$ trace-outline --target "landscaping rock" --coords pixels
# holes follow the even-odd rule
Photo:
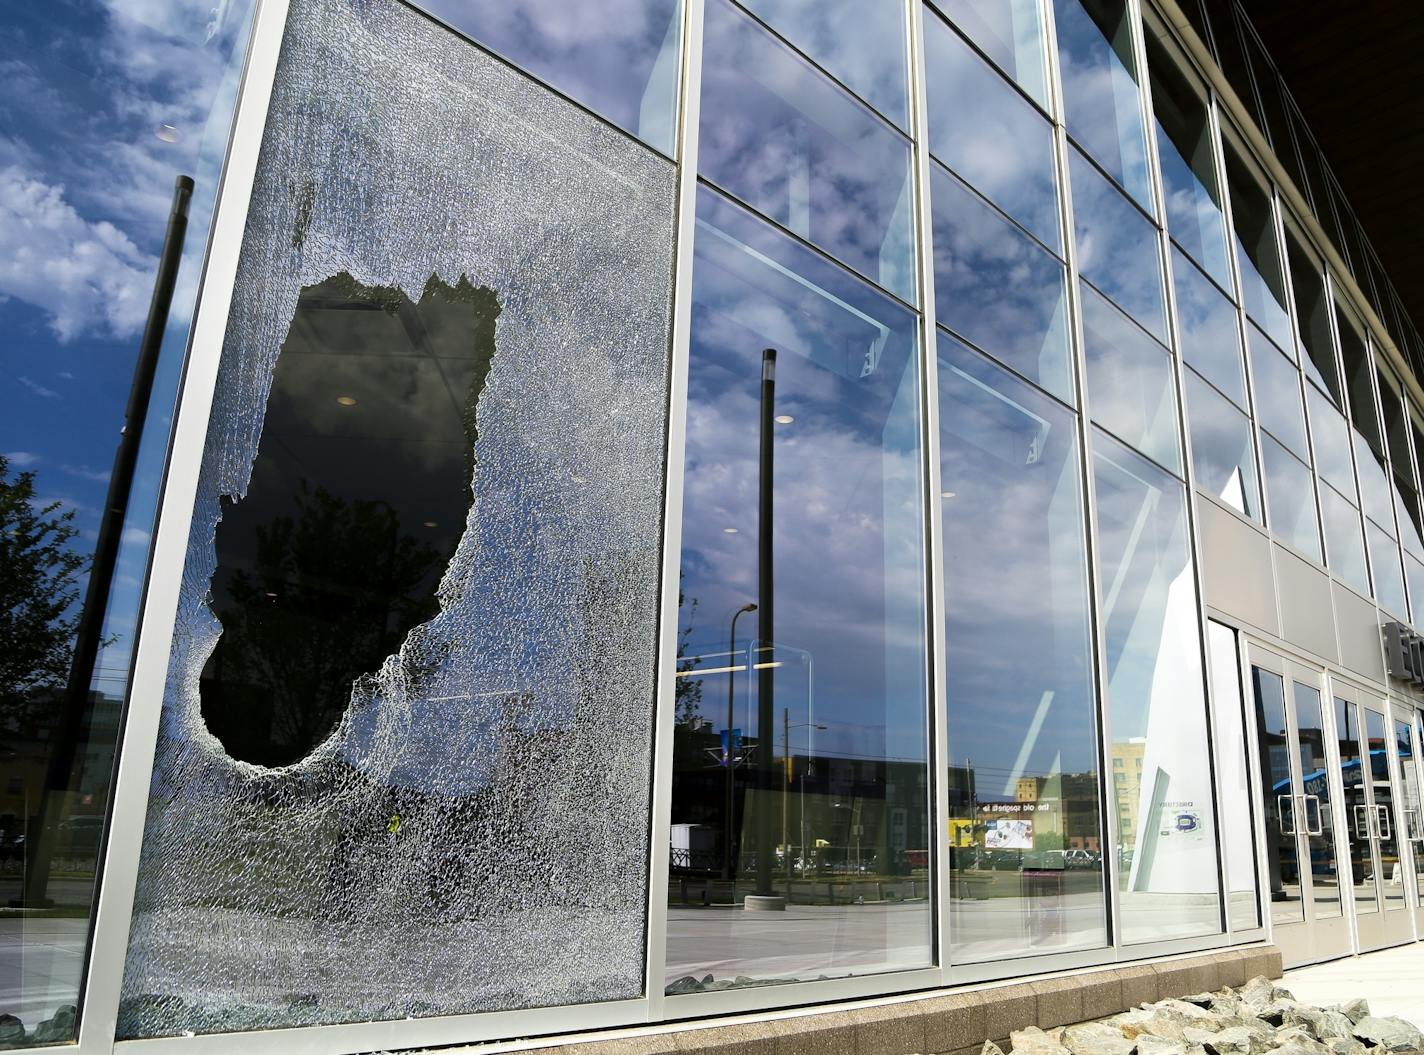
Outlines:
[[[57,1009],[53,1017],[41,1022],[29,1039],[31,1044],[63,1042],[73,1041],[77,1018],[77,1008],[73,1005],[64,1005]]]
[[[1361,1020],[1370,1016],[1370,1010],[1368,1002],[1362,998],[1356,998],[1329,1009],[1341,1013],[1353,1023],[1357,1023]]]
[[[980,1055],[1006,1055],[992,1040],[986,1040],[981,1050]]]
[[[1416,1051],[1424,1046],[1424,1034],[1410,1023],[1397,1017],[1384,1017],[1366,1016],[1354,1024],[1354,1036],[1370,1044],[1382,1047],[1392,1052]]]
[[[1108,1022],[1098,1021],[1068,1027],[1063,1031],[1061,1043],[1073,1055],[1132,1055],[1135,1047],[1134,1042],[1123,1035],[1120,1029]]]
[[[24,1043],[26,1038],[26,1030],[20,1019],[10,1014],[2,1014],[0,1018],[0,1047],[17,1047]]]
[[[1188,1055],[1188,1045],[1182,1040],[1171,1040],[1144,1033],[1137,1037],[1136,1049],[1137,1055]]]
[[[1325,1041],[1327,1047],[1336,1055],[1365,1055],[1368,1050],[1365,1044],[1352,1036],[1345,1038],[1335,1038]]]
[[[1010,1036],[1012,1050],[1017,1055],[1071,1055],[1068,1049],[1061,1044],[1057,1033],[1047,1033],[1036,1027],[1029,1027],[1023,1030],[1013,1031]]]

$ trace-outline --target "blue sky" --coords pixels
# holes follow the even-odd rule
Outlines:
[[[233,52],[247,30],[249,0],[59,0],[40,5],[7,5],[0,19],[0,76],[7,88],[0,100],[0,424],[0,450],[9,458],[11,472],[34,471],[39,500],[74,511],[80,549],[92,552],[161,246],[175,177],[182,172],[196,177],[197,190],[138,481],[126,529],[109,622],[118,639],[101,659],[101,689],[114,694],[122,690],[166,435],[236,83]]]

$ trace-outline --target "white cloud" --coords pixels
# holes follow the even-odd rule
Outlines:
[[[106,483],[110,477],[109,471],[93,469],[87,466],[65,464],[60,467],[62,471],[81,478],[95,482]]]
[[[25,469],[38,464],[41,460],[39,455],[24,451],[6,452],[3,456],[11,466],[21,469]]]
[[[35,394],[44,398],[51,399],[60,399],[63,397],[59,393],[40,384],[27,377],[22,375],[18,379],[21,385],[28,389]]]
[[[63,186],[51,186],[13,164],[0,168],[0,294],[18,298],[46,311],[49,324],[62,343],[88,332],[119,338],[136,335],[146,316],[156,259],[141,252],[129,237],[108,221],[87,222],[66,199]],[[38,394],[59,398],[57,394],[21,377],[21,382]]]

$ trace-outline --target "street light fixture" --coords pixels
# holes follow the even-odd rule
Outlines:
[[[729,636],[727,712],[725,732],[726,742],[724,759],[725,777],[723,878],[733,880],[732,853],[734,814],[734,778],[733,743],[736,634],[737,621],[742,614],[757,611],[757,603],[749,602],[736,610],[731,619],[731,627]]]

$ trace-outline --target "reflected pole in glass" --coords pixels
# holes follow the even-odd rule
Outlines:
[[[723,762],[725,774],[723,877],[728,880],[734,880],[733,866],[734,800],[734,778],[736,742],[734,731],[735,720],[734,716],[736,632],[737,619],[743,614],[756,611],[758,607],[756,603],[749,602],[737,610],[732,616],[729,636],[727,714]],[[735,902],[735,887],[732,895]]]
[[[171,208],[148,314],[132,379],[124,423],[115,457],[79,620],[63,708],[48,771],[40,812],[27,857],[23,906],[48,907],[53,903],[47,893],[51,860],[62,812],[74,773],[74,761],[79,748],[107,610],[146,419],[185,240],[194,181],[189,175],[176,176]]]
[[[785,901],[773,892],[772,849],[773,832],[769,793],[774,780],[774,684],[775,666],[771,654],[774,640],[773,507],[774,434],[776,348],[765,348],[762,353],[760,417],[758,543],[758,647],[755,652],[765,657],[757,664],[758,728],[758,761],[760,798],[757,820],[756,900],[746,899],[745,907],[759,909],[784,909]]]

